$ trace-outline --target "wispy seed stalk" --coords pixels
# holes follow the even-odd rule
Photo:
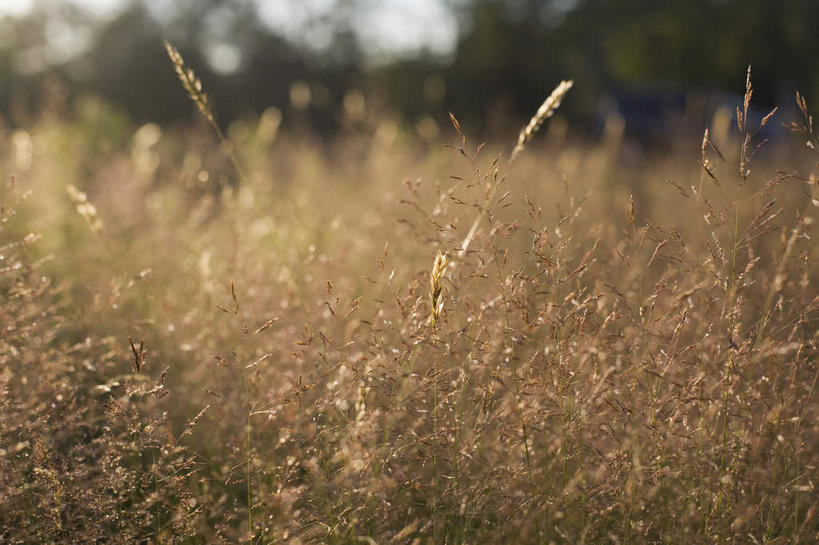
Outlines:
[[[510,166],[525,148],[527,143],[531,140],[546,120],[551,117],[561,104],[563,99],[573,85],[573,80],[563,80],[552,92],[539,108],[529,122],[520,132],[517,143],[510,156],[509,162]],[[487,194],[485,207],[474,220],[467,235],[461,245],[458,256],[463,256],[467,251],[488,208],[498,189],[497,182]],[[456,129],[460,128],[456,124]]]
[[[510,156],[510,162],[514,161],[520,153],[524,150],[526,145],[540,128],[546,119],[552,116],[559,107],[564,97],[573,85],[573,80],[564,80],[557,86],[546,100],[542,104],[526,126],[520,132],[517,143]]]
[[[176,48],[172,46],[169,42],[165,41],[164,43],[168,56],[181,83],[186,92],[195,105],[202,116],[207,120],[214,130],[222,145],[223,150],[227,153],[234,167],[242,180],[246,181],[247,177],[230,144],[216,121],[208,96],[204,91],[202,84],[191,68],[187,67],[182,56]]]

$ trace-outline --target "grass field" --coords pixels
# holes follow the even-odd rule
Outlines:
[[[739,123],[714,123],[703,140],[673,134],[670,153],[635,156],[614,123],[600,142],[578,142],[547,121],[540,133],[533,123],[512,156],[515,142],[495,137],[482,147],[455,120],[430,142],[387,117],[358,119],[331,142],[296,131],[280,134],[277,110],[232,125],[219,139],[208,122],[187,128],[135,126],[96,100],[82,100],[70,114],[44,114],[22,129],[0,131],[2,173],[0,244],[0,541],[8,543],[713,543],[816,543],[819,539],[819,428],[816,213],[819,200],[816,136],[806,104],[801,130],[759,148],[761,119],[747,119],[749,87]]]

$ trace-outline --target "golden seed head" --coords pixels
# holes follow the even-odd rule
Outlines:
[[[430,297],[431,307],[430,322],[434,327],[443,309],[443,279],[448,263],[448,259],[445,254],[439,251],[436,256],[430,276]]]
[[[214,117],[210,107],[207,95],[203,92],[203,87],[201,82],[195,75],[194,71],[190,68],[186,67],[184,60],[179,51],[166,41],[165,46],[169,58],[174,66],[174,69],[187,94],[194,103],[199,111],[209,122],[214,123]]]
[[[564,97],[573,85],[573,80],[564,80],[558,85],[540,107],[524,129],[520,132],[517,143],[510,157],[510,162],[515,160],[542,125],[544,121],[553,115],[560,105]]]
[[[99,232],[104,228],[102,222],[99,218],[96,208],[88,199],[87,195],[72,185],[68,185],[66,189],[70,199],[74,203],[76,210],[88,224],[92,231]]]

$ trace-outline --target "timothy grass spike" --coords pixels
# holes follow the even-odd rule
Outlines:
[[[430,276],[430,300],[431,306],[430,319],[430,323],[434,329],[443,309],[443,279],[448,263],[446,255],[439,251],[436,256]]]
[[[510,157],[510,162],[514,161],[520,153],[524,150],[526,145],[540,128],[546,119],[552,116],[559,107],[564,97],[573,86],[573,80],[563,80],[552,92],[548,98],[542,104],[526,126],[520,132],[517,143]]]
[[[215,125],[215,119],[209,103],[208,96],[204,93],[202,83],[195,75],[194,71],[186,66],[183,57],[176,48],[172,46],[169,42],[165,41],[164,45],[178,77],[189,97],[194,103],[199,111],[211,124]]]
[[[216,121],[208,96],[204,91],[202,84],[191,68],[187,67],[182,56],[177,49],[166,40],[164,43],[168,56],[181,83],[190,98],[196,106],[201,115],[207,120],[214,130],[222,145],[223,150],[227,153],[234,167],[242,180],[247,180],[247,176],[234,152],[233,147],[227,139]]]

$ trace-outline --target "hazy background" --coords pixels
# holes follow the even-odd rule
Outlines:
[[[52,108],[67,113],[88,96],[99,97],[132,121],[169,123],[190,120],[194,113],[175,78],[161,43],[165,38],[177,46],[205,84],[222,124],[275,107],[282,110],[284,125],[331,135],[345,128],[345,122],[371,114],[394,116],[431,137],[448,118],[447,111],[455,112],[473,133],[515,131],[561,78],[573,78],[577,84],[561,113],[569,118],[572,130],[594,135],[613,113],[625,121],[626,132],[648,143],[669,132],[701,127],[721,104],[731,111],[742,90],[745,68],[753,65],[756,104],[762,109],[775,105],[790,107],[795,88],[801,90],[812,104],[819,100],[819,3],[811,0],[617,0],[267,0],[0,0],[0,115],[5,125],[18,126]]]

